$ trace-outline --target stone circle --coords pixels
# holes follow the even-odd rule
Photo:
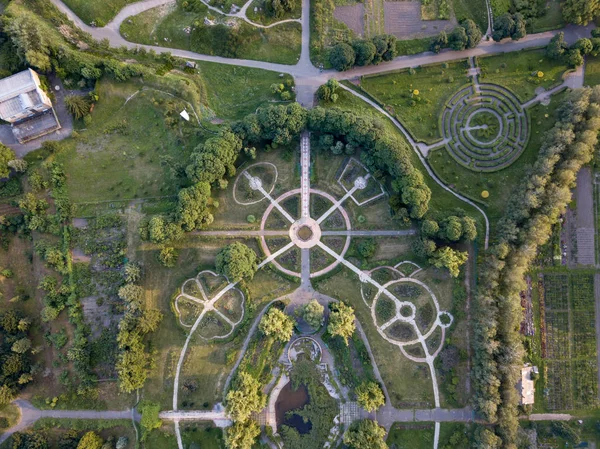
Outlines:
[[[483,172],[492,172],[508,167],[521,155],[528,141],[529,125],[527,116],[516,96],[509,89],[493,84],[481,84],[476,87],[468,86],[458,91],[447,104],[442,116],[442,134],[447,143],[448,152],[458,163],[471,170]]]

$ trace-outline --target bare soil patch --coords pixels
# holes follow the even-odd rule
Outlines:
[[[421,19],[421,3],[416,1],[392,1],[390,2],[384,2],[385,32],[394,35],[400,39],[411,39],[428,37],[436,35],[443,30],[448,32],[452,30],[457,23],[455,18],[448,20],[435,20],[425,21]]]
[[[335,19],[343,23],[356,34],[363,37],[364,31],[364,3],[358,3],[353,5],[337,6],[335,9],[333,14]]]

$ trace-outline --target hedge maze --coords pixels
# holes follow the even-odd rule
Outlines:
[[[458,91],[447,103],[442,116],[442,132],[450,154],[459,164],[474,171],[491,172],[506,168],[514,162],[524,150],[528,140],[529,129],[528,118],[516,96],[506,88],[493,84],[469,85]]]
[[[543,312],[546,323],[546,331],[542,336],[547,348],[545,363],[547,393],[546,397],[547,405],[550,410],[566,410],[598,407],[598,375],[595,321],[594,275],[585,273],[572,273],[570,274],[544,274],[543,279],[545,298],[545,308]]]

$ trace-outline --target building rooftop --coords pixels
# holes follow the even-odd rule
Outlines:
[[[41,104],[43,100],[38,91],[39,81],[38,75],[30,69],[24,71],[8,77],[0,79],[0,118],[5,118],[12,117]]]
[[[48,134],[61,128],[53,110],[47,110],[47,111],[13,125],[12,130],[15,137],[20,143],[24,143],[47,134]]]
[[[517,388],[521,396],[520,403],[523,405],[529,405],[534,404],[535,387],[535,383],[532,377],[532,373],[538,369],[535,367],[527,366],[522,368],[521,373],[521,378],[517,384]]]

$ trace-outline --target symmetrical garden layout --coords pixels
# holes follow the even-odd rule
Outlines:
[[[434,362],[444,343],[446,330],[453,322],[452,315],[442,310],[434,293],[425,283],[412,276],[422,270],[413,262],[405,261],[392,266],[382,266],[365,272],[344,258],[353,236],[385,237],[414,234],[413,230],[352,230],[349,215],[342,205],[348,200],[362,206],[386,195],[385,190],[355,158],[349,158],[336,179],[346,193],[339,199],[326,192],[310,187],[310,139],[307,132],[301,137],[301,187],[288,191],[276,198],[271,197],[278,175],[277,167],[270,163],[260,162],[249,166],[238,175],[233,188],[233,198],[241,207],[263,201],[268,203],[257,231],[202,231],[207,236],[230,235],[259,238],[266,257],[258,268],[271,264],[282,273],[302,279],[299,289],[287,297],[291,301],[286,310],[292,310],[308,297],[318,296],[324,302],[335,300],[313,292],[310,279],[324,274],[341,264],[359,277],[362,285],[362,295],[380,337],[398,347],[401,353],[412,362],[427,364],[430,370],[437,416],[453,415],[455,420],[468,420],[472,418],[470,411],[448,411],[440,410],[440,398]],[[160,415],[174,421],[179,447],[183,448],[179,427],[179,420],[213,420],[227,425],[227,417],[220,407],[211,412],[193,411],[178,411],[179,378],[189,343],[196,332],[203,339],[227,338],[242,320],[244,311],[244,297],[241,291],[223,277],[206,270],[183,284],[174,304],[181,325],[190,331],[181,351],[176,373],[173,396],[173,410]],[[342,390],[341,397],[334,397],[340,402],[340,421],[347,423],[369,415],[354,403],[348,403],[347,393]],[[398,410],[392,407],[384,384],[384,391],[389,403],[377,414],[388,428],[395,421],[406,420],[407,410]],[[279,391],[285,382],[279,379],[279,387],[271,390],[264,421],[273,426],[273,408]],[[286,266],[286,254],[298,250],[302,256],[299,273]],[[262,313],[255,320],[233,370],[237,369]],[[436,421],[434,447],[438,446],[440,423]],[[289,348],[286,353],[291,361],[293,351]],[[319,353],[328,351],[317,343]],[[295,347],[297,340],[293,339],[288,346]],[[332,396],[336,396],[333,388],[328,388]],[[311,252],[317,252],[323,257],[315,257]],[[340,436],[332,431],[332,439]],[[315,209],[321,212],[313,217]]]

